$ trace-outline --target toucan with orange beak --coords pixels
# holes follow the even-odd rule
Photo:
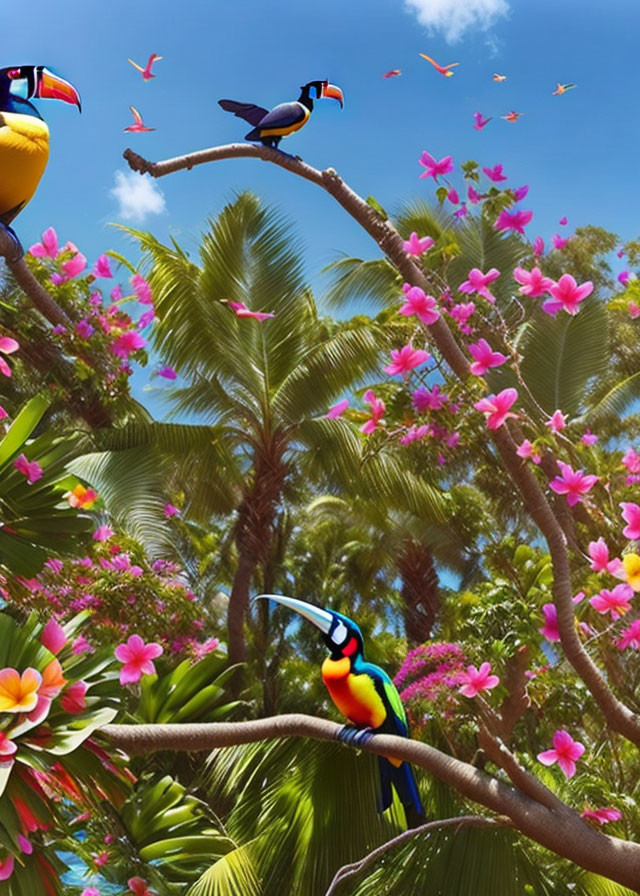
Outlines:
[[[297,101],[279,104],[270,111],[257,105],[224,99],[219,100],[219,104],[225,111],[232,112],[235,116],[243,119],[253,126],[252,130],[244,138],[253,142],[259,142],[268,147],[277,148],[282,138],[300,130],[307,122],[313,110],[313,99],[332,98],[339,101],[341,108],[345,105],[342,89],[325,81],[310,81],[301,88],[301,92]],[[315,97],[310,94],[313,89]]]
[[[8,232],[15,243],[15,252],[9,261],[16,262],[23,256],[23,249],[10,224],[33,196],[44,171],[49,157],[49,129],[30,99],[56,99],[75,105],[81,110],[80,97],[73,85],[42,66],[25,65],[0,68],[0,228]]]

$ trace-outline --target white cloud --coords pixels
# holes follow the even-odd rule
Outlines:
[[[166,209],[164,194],[156,185],[153,179],[147,174],[142,176],[135,172],[125,172],[118,169],[115,173],[115,185],[110,191],[109,195],[117,200],[119,206],[117,215],[123,219],[142,223],[148,215],[163,213]]]
[[[507,14],[509,10],[509,0],[405,0],[406,7],[417,16],[419,22],[427,27],[441,32],[448,43],[455,43],[469,30],[475,28],[486,30],[490,28],[498,18]]]

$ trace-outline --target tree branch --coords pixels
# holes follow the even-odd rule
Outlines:
[[[553,597],[557,610],[558,628],[566,657],[591,693],[611,728],[640,747],[640,718],[615,695],[602,674],[584,649],[575,629],[569,559],[564,531],[531,470],[516,454],[516,443],[507,425],[490,433],[505,466],[521,493],[527,511],[545,537],[550,552],[554,574]],[[343,181],[334,169],[319,170],[296,158],[266,147],[244,143],[219,146],[158,162],[150,162],[127,148],[123,155],[133,170],[159,177],[198,165],[230,158],[256,158],[272,163],[321,187],[331,195],[375,241],[406,281],[427,291],[430,287],[429,280],[420,266],[404,252],[402,239],[389,220],[385,220]],[[444,319],[440,318],[426,329],[452,371],[464,382],[469,376],[469,363]]]
[[[18,284],[29,298],[36,309],[53,325],[62,325],[68,328],[72,323],[67,315],[35,277],[29,268],[24,258],[14,263],[7,262],[7,266]],[[6,259],[16,252],[16,246],[9,235],[0,228],[0,256]]]
[[[359,873],[373,864],[388,851],[415,837],[441,828],[454,826],[456,834],[461,827],[480,827],[503,826],[513,827],[508,818],[492,818],[467,815],[432,821],[404,832],[383,844],[358,861],[341,867],[336,873],[325,896],[334,896],[337,888],[344,880]]]
[[[586,869],[605,876],[623,885],[636,889],[640,887],[640,845],[605,835],[584,822],[573,810],[565,806],[552,810],[484,772],[419,741],[388,735],[373,735],[362,749],[375,754],[389,756],[421,766],[466,797],[501,815],[508,816],[518,830],[540,844]],[[244,722],[153,725],[107,725],[100,731],[114,747],[120,748],[131,754],[141,754],[161,750],[184,751],[198,751],[284,737],[299,736],[331,741],[335,740],[342,726],[330,721],[300,714],[291,714]]]

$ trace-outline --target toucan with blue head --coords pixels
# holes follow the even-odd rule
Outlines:
[[[301,129],[308,121],[314,106],[314,99],[331,98],[338,100],[342,108],[344,104],[343,94],[340,88],[325,81],[316,80],[303,85],[297,101],[279,104],[271,110],[249,103],[242,103],[225,99],[219,100],[219,105],[224,109],[243,119],[253,126],[252,130],[244,138],[253,142],[260,142],[265,146],[277,149],[281,139]],[[316,96],[312,98],[312,90]]]
[[[331,652],[322,664],[322,677],[333,701],[342,714],[356,727],[343,726],[339,735],[340,740],[357,746],[365,743],[372,733],[383,733],[408,737],[408,726],[405,710],[397,690],[388,674],[381,668],[365,660],[362,634],[356,623],[340,613],[322,608],[294,598],[271,594],[262,594],[258,598],[268,598],[298,613],[313,624],[322,632],[323,640]],[[404,808],[408,826],[415,827],[424,822],[424,813],[412,768],[409,763],[389,757],[379,756],[380,786],[378,809],[381,813],[392,805],[394,787]]]
[[[15,262],[23,256],[23,250],[17,237],[9,225],[33,196],[46,166],[49,155],[49,129],[30,99],[56,99],[75,105],[81,110],[81,102],[77,90],[68,82],[41,65],[24,65],[0,68],[0,227],[9,233],[15,244],[15,254],[9,261]]]

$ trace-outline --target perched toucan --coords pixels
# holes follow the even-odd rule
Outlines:
[[[336,706],[356,727],[344,726],[339,739],[352,744],[364,743],[370,733],[385,733],[408,737],[408,727],[405,710],[397,690],[391,679],[383,669],[365,661],[363,639],[360,629],[351,619],[337,612],[320,608],[301,600],[279,595],[263,594],[259,598],[268,598],[293,610],[315,625],[322,632],[324,641],[331,653],[322,664],[322,677]],[[414,827],[424,822],[424,814],[412,769],[409,764],[396,759],[378,756],[381,788],[378,809],[381,813],[390,807],[393,799],[392,784],[396,790],[405,810],[408,826]]]
[[[16,255],[9,261],[17,261],[22,255],[22,248],[14,232],[9,226],[11,222],[33,196],[46,166],[49,153],[49,130],[36,108],[29,100],[33,98],[47,98],[61,100],[81,107],[80,97],[73,85],[41,66],[26,65],[0,68],[0,226],[11,235],[16,244]]]
[[[226,111],[231,112],[254,127],[244,138],[253,142],[259,142],[268,147],[277,148],[281,139],[301,129],[307,122],[313,109],[313,101],[311,90],[315,90],[315,99],[328,98],[338,99],[342,108],[344,103],[342,90],[326,81],[312,81],[301,87],[301,92],[297,101],[279,104],[270,111],[257,105],[224,99],[219,100],[219,105]]]

